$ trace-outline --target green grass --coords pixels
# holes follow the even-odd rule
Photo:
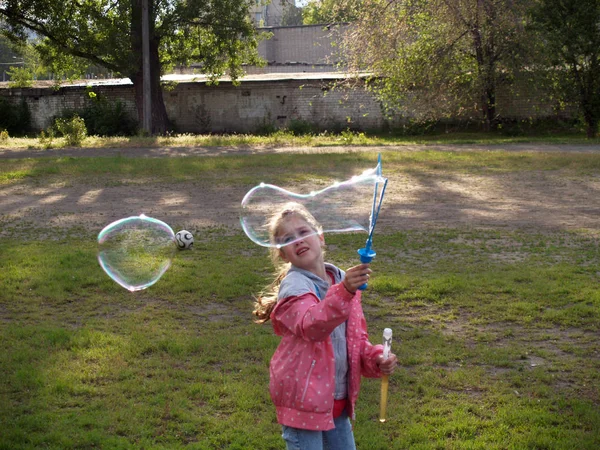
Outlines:
[[[403,136],[390,133],[376,133],[372,134],[347,131],[340,133],[312,133],[298,136],[285,130],[262,136],[247,134],[215,135],[178,134],[166,136],[148,137],[135,136],[131,137],[106,137],[90,136],[85,138],[81,146],[90,148],[167,147],[193,146],[214,147],[272,147],[285,146],[308,147],[351,146],[349,145],[377,146],[427,144],[506,144],[529,143],[564,144],[598,144],[599,139],[586,139],[584,132],[554,132],[533,129],[529,132],[513,136],[500,133],[468,132],[437,133]],[[0,142],[0,148],[23,149],[47,149],[49,144],[41,142],[37,137],[19,138],[12,137]],[[65,138],[55,138],[49,148],[62,148],[67,146]]]
[[[82,227],[38,230],[12,217],[0,217],[0,449],[76,448],[155,449],[281,449],[283,444],[268,393],[268,362],[278,342],[270,327],[252,324],[251,298],[269,279],[271,269],[266,250],[253,244],[240,229],[212,228],[196,234],[194,250],[178,252],[166,274],[151,288],[131,294],[108,278],[96,262],[96,235]],[[388,422],[378,423],[380,381],[363,379],[354,431],[360,449],[595,449],[600,447],[600,264],[596,234],[586,231],[498,229],[454,228],[383,230],[377,233],[373,277],[362,299],[373,342],[379,343],[384,326],[394,329],[393,349],[402,363],[390,380]],[[311,182],[306,176],[340,178],[375,161],[376,154],[341,154],[152,159],[106,158],[50,158],[3,161],[0,167],[0,186],[37,186],[84,183],[88,185],[182,183],[191,180],[240,186],[273,173],[277,181]],[[558,180],[600,175],[600,156],[593,154],[474,152],[422,152],[384,154],[387,175],[428,176],[464,174],[552,172]],[[329,260],[345,268],[356,263],[356,250],[365,242],[362,235],[329,235]]]
[[[363,152],[336,154],[283,154],[275,156],[266,154],[252,156],[251,173],[248,169],[248,156],[197,157],[175,158],[132,158],[120,156],[95,158],[91,157],[60,157],[13,159],[3,160],[0,166],[0,185],[9,185],[21,182],[31,182],[64,184],[84,181],[88,184],[103,186],[129,185],[136,186],[158,182],[179,183],[191,181],[231,186],[252,185],[267,178],[272,183],[304,183],[318,181],[342,180],[357,174],[357,168],[374,167],[378,154]],[[533,171],[557,172],[560,177],[595,175],[600,168],[600,159],[596,153],[567,153],[507,152],[500,150],[470,152],[426,150],[416,152],[383,151],[386,177],[410,175],[420,178],[435,177],[439,174],[467,174],[522,173]],[[282,171],[281,167],[303,167],[299,171],[288,170]]]

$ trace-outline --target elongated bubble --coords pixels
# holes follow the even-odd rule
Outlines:
[[[380,162],[374,169],[370,169],[345,181],[335,182],[323,189],[305,194],[295,193],[274,185],[262,183],[249,191],[242,200],[242,207],[240,221],[245,232],[250,239],[261,246],[270,247],[279,247],[290,244],[299,240],[305,236],[286,241],[285,244],[271,241],[269,234],[269,224],[273,216],[281,211],[287,203],[292,202],[301,204],[312,214],[322,227],[324,233],[334,233],[354,231],[362,231],[370,233],[374,224],[373,217],[376,205],[380,204],[381,200],[379,196],[387,180],[381,174]]]
[[[99,233],[98,238],[99,249],[98,254],[98,261],[105,272],[118,284],[132,292],[144,289],[156,283],[169,268],[176,249],[175,236],[170,226],[161,221],[142,214],[118,220],[108,225]]]

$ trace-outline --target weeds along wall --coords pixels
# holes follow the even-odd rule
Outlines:
[[[305,122],[313,126],[315,130],[371,129],[381,129],[386,123],[377,100],[364,89],[351,90],[333,87],[337,77],[327,79],[318,77],[311,79],[289,79],[246,81],[236,86],[229,82],[221,82],[217,85],[208,85],[203,82],[182,82],[167,86],[163,93],[167,113],[177,131],[191,133],[220,132],[235,132],[242,133],[285,128],[295,121]],[[99,86],[64,86],[57,90],[52,88],[0,89],[0,95],[8,96],[13,105],[25,98],[31,113],[33,130],[40,131],[51,125],[54,118],[69,110],[83,110],[90,101],[89,91],[113,101],[120,101],[131,117],[138,119],[133,85],[103,85]]]
[[[380,129],[386,124],[379,104],[373,96],[364,89],[350,90],[332,86],[335,80],[327,80],[314,78],[303,80],[277,80],[244,82],[236,87],[230,83],[221,83],[217,86],[208,86],[191,83],[179,84],[175,90],[164,94],[168,115],[175,123],[176,128],[182,132],[252,132],[288,128],[300,122],[317,130],[339,131],[347,128],[360,129]]]
[[[353,89],[340,87],[335,84],[343,80],[343,74],[308,74],[272,74],[245,81],[236,86],[229,82],[222,81],[217,85],[209,85],[199,81],[170,84],[165,89],[163,95],[168,116],[178,132],[193,133],[216,133],[233,132],[242,133],[268,131],[301,125],[315,131],[321,130],[340,131],[349,128],[355,130],[378,130],[392,128],[402,122],[398,118],[394,124],[386,119],[376,98],[361,85]],[[57,90],[52,88],[0,89],[0,95],[7,96],[12,104],[17,105],[23,98],[29,107],[31,115],[31,125],[34,131],[41,131],[51,125],[54,118],[69,110],[83,110],[92,100],[89,94],[90,90],[106,99],[121,103],[125,112],[137,120],[137,111],[133,86],[120,84],[105,84],[91,87],[80,86],[64,86]],[[556,109],[551,104],[542,104],[525,95],[516,97],[498,93],[498,113],[503,117],[518,119],[556,117]]]

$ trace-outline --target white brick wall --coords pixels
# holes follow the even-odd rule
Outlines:
[[[362,88],[354,89],[331,88],[336,76],[341,80],[342,74],[313,74],[263,75],[253,80],[242,81],[237,87],[230,82],[222,81],[217,85],[209,86],[202,82],[180,82],[174,89],[163,92],[167,113],[179,132],[197,133],[212,132],[252,132],[265,127],[286,128],[294,120],[310,122],[315,130],[342,130],[349,127],[358,130],[376,130],[391,126],[383,116],[379,103],[371,94]],[[29,105],[34,129],[38,131],[49,126],[53,117],[68,109],[82,109],[90,100],[86,88],[70,86],[59,89],[0,89],[0,95],[8,96],[16,105],[23,97]],[[536,92],[523,88],[520,95],[498,92],[498,112],[502,117],[512,119],[543,118],[557,116],[552,105],[541,103]],[[121,102],[132,117],[137,118],[133,85],[104,85],[92,88],[96,93]],[[562,112],[564,117],[572,117],[577,111]]]

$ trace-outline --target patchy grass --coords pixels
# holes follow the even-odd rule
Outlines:
[[[377,154],[366,152],[347,153],[251,155],[251,173],[248,169],[249,155],[239,156],[164,158],[134,158],[121,156],[107,157],[58,157],[15,159],[5,159],[0,166],[0,184],[14,184],[24,181],[47,183],[70,183],[84,179],[88,184],[111,185],[140,185],[161,182],[175,183],[199,180],[226,185],[252,184],[259,180],[267,179],[274,184],[279,182],[287,184],[318,180],[344,179],[357,173],[357,168],[376,166]],[[407,174],[424,177],[440,174],[476,174],[523,173],[532,171],[555,172],[567,180],[572,176],[595,175],[600,171],[600,156],[595,153],[536,152],[474,151],[445,151],[423,150],[416,152],[387,151],[383,153],[386,175],[390,178]],[[293,171],[294,166],[303,170]]]
[[[215,228],[195,235],[194,250],[178,252],[169,271],[150,289],[130,294],[108,278],[96,262],[96,236],[82,228],[35,230],[23,222],[3,226],[0,253],[0,449],[68,448],[279,449],[283,444],[268,393],[268,362],[278,342],[270,327],[252,324],[251,297],[269,281],[271,269],[266,250],[253,244],[239,229]],[[387,423],[379,424],[379,380],[364,380],[354,429],[359,449],[597,449],[600,445],[600,292],[598,288],[600,269],[597,236],[588,232],[497,228],[493,229],[412,229],[377,233],[374,275],[362,298],[373,342],[379,342],[384,326],[394,329],[393,349],[402,363],[391,379]],[[70,158],[2,161],[0,181],[7,186],[25,180],[39,186],[62,182],[150,184],[183,180],[196,175],[212,182],[236,184],[269,172],[280,178],[293,173],[340,177],[374,161],[375,154],[327,154],[136,160],[125,158]],[[551,169],[561,177],[599,174],[596,155],[415,152],[385,154],[386,170],[396,174],[412,170],[451,173],[513,172]],[[362,235],[329,235],[329,259],[344,268],[357,263],[356,250],[365,242]],[[252,173],[248,173],[248,158],[252,158]]]
[[[373,146],[428,144],[505,144],[528,143],[598,145],[600,139],[587,139],[584,133],[547,133],[543,131],[534,131],[526,135],[510,136],[497,133],[471,132],[473,133],[459,132],[436,134],[409,135],[405,136],[393,134],[379,133],[373,134],[346,130],[340,133],[325,132],[296,135],[290,131],[282,130],[267,135],[244,134],[213,135],[179,134],[150,137],[137,136],[129,137],[109,137],[87,136],[80,146],[91,148],[145,148],[190,146],[213,147],[301,147],[346,146],[352,145]],[[1,148],[20,149],[48,149],[48,143],[42,142],[36,137],[20,138],[10,137],[2,142]],[[63,148],[68,145],[63,137],[53,139],[50,148]]]

